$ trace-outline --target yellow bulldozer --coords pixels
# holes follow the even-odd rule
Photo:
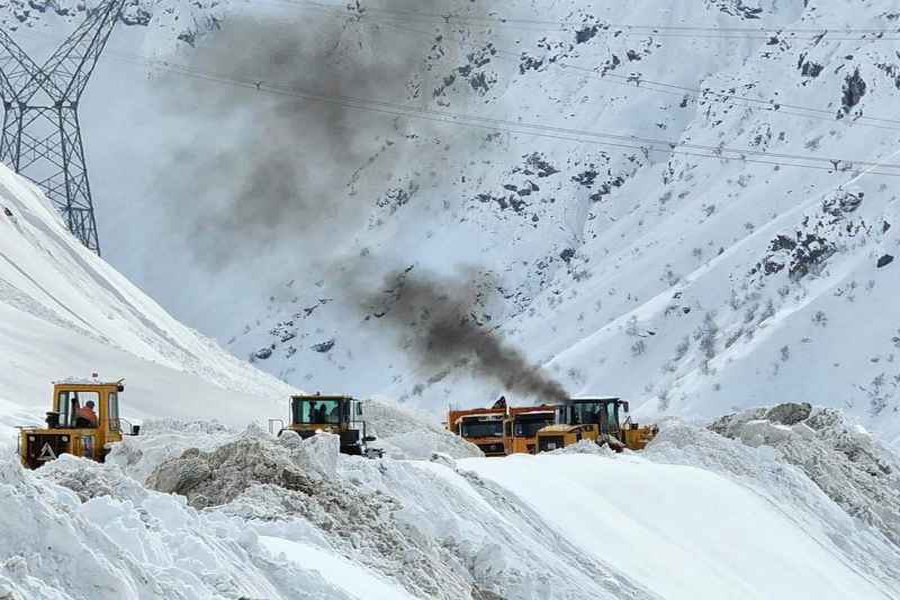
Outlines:
[[[659,433],[656,425],[642,426],[630,420],[628,402],[615,397],[605,398],[575,398],[557,406],[555,424],[546,426],[538,431],[535,437],[536,452],[544,452],[563,448],[583,440],[588,440],[601,445],[607,445],[618,453],[627,448],[633,450],[641,450]],[[624,423],[620,420],[625,415]]]
[[[126,420],[120,417],[119,405],[124,389],[124,380],[113,382],[102,382],[95,380],[73,380],[54,383],[53,389],[52,410],[46,413],[46,427],[21,427],[18,442],[18,452],[23,465],[28,468],[35,469],[65,453],[103,462],[109,452],[111,444],[122,441],[124,435],[138,435],[140,427],[128,424]]]
[[[369,458],[381,458],[384,451],[367,445],[377,439],[373,436],[368,435],[366,422],[363,418],[362,403],[358,400],[349,396],[327,396],[317,394],[292,396],[290,402],[290,423],[286,428],[280,419],[269,419],[269,431],[273,433],[275,424],[280,423],[279,437],[285,431],[294,431],[304,440],[318,433],[330,433],[340,436],[340,452],[349,455],[365,456]]]

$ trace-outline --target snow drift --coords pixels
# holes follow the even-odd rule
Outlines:
[[[890,598],[900,594],[900,549],[879,529],[851,516],[771,446],[752,447],[702,428],[672,421],[644,454],[566,453],[496,459],[438,457],[435,461],[373,460],[339,455],[333,437],[276,439],[254,427],[200,450],[190,448],[174,457],[132,462],[136,447],[155,448],[162,438],[190,440],[198,426],[163,428],[116,448],[107,466],[68,456],[36,472],[25,472],[8,459],[0,476],[0,505],[8,540],[0,556],[2,583],[13,598],[152,597],[383,598],[713,598],[732,597],[768,599],[789,594],[801,598]],[[94,565],[73,588],[60,565],[90,555]],[[147,488],[137,482],[151,465]]]

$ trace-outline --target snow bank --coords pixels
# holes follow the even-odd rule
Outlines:
[[[288,561],[311,552],[343,556],[335,564],[347,561],[416,597],[442,598],[489,597],[540,597],[581,598],[588,594],[603,598],[648,598],[624,576],[580,558],[575,548],[559,541],[538,515],[524,514],[518,505],[503,501],[504,492],[454,471],[454,459],[443,454],[443,464],[415,461],[373,460],[339,455],[335,436],[322,435],[301,441],[293,435],[276,439],[252,428],[210,450],[190,449],[156,466],[146,481],[151,488],[185,495],[188,505],[203,509],[202,514],[219,514],[242,520],[248,528],[271,539],[264,545],[284,553]],[[80,483],[70,483],[75,490],[87,487]],[[108,484],[93,486],[106,491]]]
[[[347,560],[310,545],[269,536],[260,536],[259,540],[262,545],[275,554],[299,565],[315,570],[327,580],[340,587],[345,587],[357,597],[369,600],[411,600],[415,598],[371,571]]]
[[[459,466],[499,485],[520,502],[544,517],[550,527],[594,558],[628,575],[654,592],[667,599],[774,598],[882,598],[900,593],[896,577],[892,579],[900,552],[870,532],[860,531],[852,520],[808,482],[800,494],[804,498],[812,497],[827,506],[819,518],[827,524],[808,529],[808,524],[797,519],[790,503],[779,500],[785,481],[760,481],[767,492],[765,496],[713,470],[689,466],[688,454],[673,453],[684,459],[682,464],[667,464],[658,450],[647,459],[632,455],[605,457],[586,454],[517,456],[495,461],[473,459],[461,461]],[[878,557],[855,556],[844,546],[864,545],[869,552],[880,552]],[[828,527],[841,530],[843,538],[830,539],[819,532]],[[872,560],[872,565],[862,566],[864,560]]]
[[[364,598],[377,597],[550,599],[767,598],[791,596],[802,598],[882,598],[900,595],[900,549],[877,530],[846,513],[798,468],[784,463],[771,446],[752,447],[699,427],[671,421],[644,453],[613,454],[602,449],[496,459],[437,456],[433,462],[340,456],[334,435],[276,438],[254,426],[238,432],[215,424],[158,421],[148,424],[148,434],[121,445],[105,466],[68,456],[30,473],[9,460],[0,463],[0,521],[10,540],[0,551],[0,584],[16,598]],[[93,565],[75,589],[67,588],[66,566],[88,555]],[[149,471],[147,488],[133,478]]]
[[[834,501],[850,514],[876,527],[896,544],[900,544],[900,458],[838,411],[822,408],[813,409],[810,405],[784,404],[771,408],[753,409],[719,418],[710,425],[711,430],[751,446],[766,446],[774,449],[779,460],[799,468]]]
[[[900,593],[895,588],[900,578],[900,548],[889,540],[884,531],[852,516],[827,495],[800,467],[789,464],[775,448],[768,446],[751,447],[735,440],[731,440],[706,429],[672,419],[662,425],[660,434],[641,456],[646,459],[667,464],[690,465],[708,470],[729,478],[765,500],[787,517],[812,540],[835,554],[842,563],[896,594]],[[819,454],[816,460],[826,465],[834,456],[813,444],[814,451]],[[853,484],[844,482],[845,488],[852,489]]]
[[[27,472],[7,459],[0,464],[0,526],[4,532],[4,543],[0,551],[0,592],[6,597],[18,600],[46,599],[253,598],[353,598],[338,583],[325,581],[318,573],[281,559],[259,544],[256,534],[241,520],[220,514],[199,513],[186,505],[184,499],[147,490],[112,467],[99,465],[82,459],[66,456],[37,473]]]

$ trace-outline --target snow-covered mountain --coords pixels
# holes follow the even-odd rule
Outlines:
[[[400,280],[425,281],[470,305],[467,314],[545,368],[573,394],[616,393],[632,399],[645,415],[711,416],[738,407],[791,399],[844,408],[895,443],[900,437],[897,353],[896,202],[899,61],[893,48],[900,26],[892,2],[720,0],[703,2],[584,3],[378,2],[342,6],[305,3],[230,5],[215,30],[158,62],[133,61],[137,39],[145,56],[159,56],[160,43],[140,28],[119,29],[83,109],[107,257],[177,315],[269,372],[301,387],[366,394],[384,392],[437,413],[448,404],[482,405],[507,389],[502,379],[472,378],[472,365],[419,360],[429,314],[419,313],[399,324],[387,314]]]
[[[284,381],[307,388],[393,396],[439,415],[448,405],[481,405],[509,389],[502,377],[473,377],[472,362],[454,353],[452,360],[422,360],[430,314],[406,310],[401,323],[389,315],[401,281],[428,282],[464,305],[471,322],[492,331],[575,394],[614,393],[630,398],[644,415],[712,416],[735,408],[791,399],[844,408],[894,443],[900,438],[895,293],[897,135],[898,59],[892,47],[900,25],[889,1],[854,7],[835,1],[556,3],[411,2],[384,0],[348,6],[315,4],[128,5],[146,16],[116,30],[82,105],[85,136],[106,257],[177,316]],[[37,55],[48,50],[77,16],[56,9],[23,19],[14,34]]]

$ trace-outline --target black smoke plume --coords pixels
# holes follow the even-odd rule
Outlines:
[[[481,322],[480,310],[496,287],[491,278],[470,271],[457,278],[444,278],[407,269],[387,276],[383,290],[364,301],[366,310],[405,336],[413,336],[406,339],[404,345],[409,355],[423,367],[443,372],[467,364],[475,375],[503,385],[511,393],[537,398],[543,402],[560,403],[570,398],[566,389],[545,371],[529,362],[521,352],[504,341],[496,330]]]
[[[384,11],[412,11],[442,15],[454,2],[435,0],[375,0],[327,10],[296,10],[275,18],[234,14],[223,21],[221,29],[199,40],[196,48],[183,53],[178,62],[187,64],[187,73],[163,73],[167,107],[172,113],[191,117],[184,131],[173,136],[182,138],[162,178],[172,205],[170,212],[194,249],[212,266],[221,266],[246,252],[265,252],[273,243],[296,242],[299,253],[320,255],[364,223],[379,192],[368,193],[353,186],[361,171],[383,186],[398,165],[408,164],[404,137],[427,135],[430,125],[376,112],[354,109],[340,103],[293,96],[291,90],[324,98],[356,98],[406,104],[427,102],[429,92],[422,78],[426,60],[441,32],[439,25],[418,23],[422,36],[397,28],[397,22],[384,22]],[[476,3],[464,3],[465,15],[473,12]]]

